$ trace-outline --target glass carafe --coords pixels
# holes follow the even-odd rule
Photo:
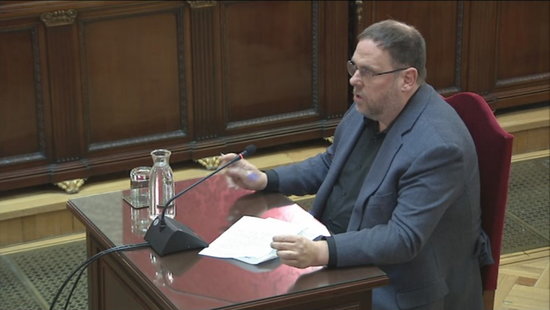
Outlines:
[[[151,155],[153,160],[153,164],[150,175],[149,190],[150,200],[149,213],[152,220],[162,213],[166,203],[174,196],[175,190],[173,176],[173,172],[169,164],[169,160],[171,153],[169,150],[163,149],[158,149],[151,152]],[[172,201],[166,211],[165,215],[172,218],[175,216],[176,208],[175,201]]]

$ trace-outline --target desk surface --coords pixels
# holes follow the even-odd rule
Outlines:
[[[280,264],[278,258],[255,266],[230,259],[220,259],[198,255],[199,250],[178,253],[160,257],[150,248],[113,254],[133,273],[149,287],[165,297],[176,309],[206,309],[230,307],[241,304],[252,304],[259,305],[279,299],[315,293],[326,293],[339,288],[351,288],[368,291],[374,287],[387,284],[388,279],[382,271],[375,267],[363,267],[329,270],[319,267],[300,269]],[[176,201],[176,220],[186,225],[196,232],[206,242],[210,243],[242,216],[247,215],[263,217],[268,216],[292,221],[299,212],[306,212],[283,195],[275,194],[256,193],[246,190],[228,188],[224,175],[214,177],[193,189]],[[70,200],[68,204],[69,209],[85,224],[89,235],[97,240],[105,248],[125,244],[142,243],[144,232],[136,229],[135,217],[146,216],[147,209],[134,209],[122,200],[122,192],[113,192]],[[177,182],[176,192],[192,184],[194,180]]]

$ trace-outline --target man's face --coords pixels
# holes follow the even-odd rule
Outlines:
[[[355,64],[358,69],[349,80],[350,84],[353,88],[353,99],[359,112],[371,119],[379,121],[390,111],[399,105],[399,96],[397,82],[400,72],[381,75],[371,75],[378,73],[394,70],[395,69],[391,62],[391,58],[388,52],[378,47],[372,40],[364,39],[359,42],[351,60]]]

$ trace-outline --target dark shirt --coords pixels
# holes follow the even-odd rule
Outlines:
[[[331,193],[328,198],[321,220],[332,234],[340,233],[346,231],[353,207],[368,172],[385,137],[388,128],[382,132],[379,132],[379,127],[377,122],[364,118],[364,128],[357,142],[345,163],[342,171]],[[328,267],[334,267],[337,263],[336,246],[332,237],[320,236],[314,240],[326,240],[329,248],[329,258]],[[272,170],[267,170],[268,183],[264,191],[277,191],[279,183],[279,179],[277,173]]]
[[[355,203],[366,176],[383,141],[385,133],[378,132],[378,123],[365,118],[363,130],[347,160],[327,200],[326,205],[321,218],[321,222],[326,225],[330,232],[334,234],[345,232]]]

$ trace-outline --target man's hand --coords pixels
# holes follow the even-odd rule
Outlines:
[[[258,169],[253,165],[245,159],[242,159],[237,162],[231,165],[225,169],[225,173],[231,186],[247,189],[254,190],[262,190],[266,187],[267,183],[267,175]],[[221,165],[233,159],[237,154],[232,153],[230,154],[225,154],[220,157]]]
[[[311,266],[322,266],[328,264],[328,246],[327,242],[323,240],[319,241],[312,241],[302,236],[292,235],[282,235],[273,237],[273,242],[271,243],[271,247],[276,250],[279,257],[282,263],[295,267],[304,268]]]

